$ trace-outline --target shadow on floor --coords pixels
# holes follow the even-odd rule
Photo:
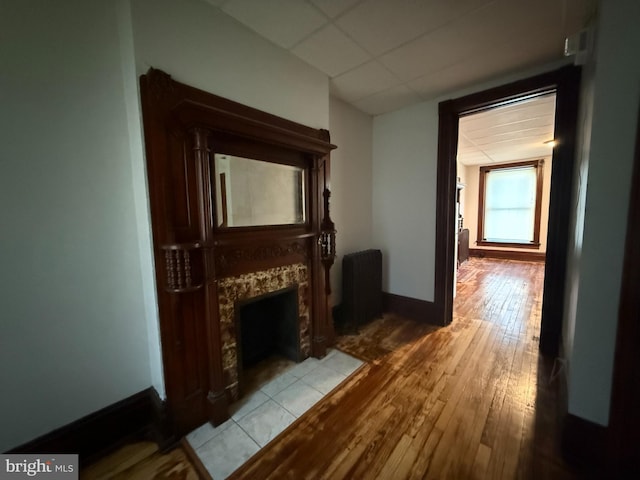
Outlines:
[[[340,350],[364,361],[371,362],[379,359],[440,329],[440,327],[423,322],[407,319],[391,313],[385,313],[382,318],[378,318],[363,326],[356,332],[351,331],[343,332],[338,331],[335,347]]]

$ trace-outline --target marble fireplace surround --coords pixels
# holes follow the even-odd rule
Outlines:
[[[308,268],[305,264],[297,263],[220,279],[218,283],[218,295],[219,317],[222,345],[222,360],[225,388],[231,402],[238,400],[240,392],[239,388],[238,341],[236,333],[236,311],[238,302],[249,300],[256,297],[292,287],[297,287],[298,299],[299,339],[301,360],[308,358],[311,353],[310,290]]]

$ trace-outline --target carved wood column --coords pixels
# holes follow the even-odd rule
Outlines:
[[[314,233],[314,241],[312,245],[313,306],[312,323],[311,354],[315,357],[320,358],[326,356],[327,340],[325,329],[326,303],[324,300],[324,278],[322,274],[321,253],[321,244],[322,240],[320,227],[323,201],[322,200],[322,190],[320,187],[320,179],[321,169],[320,167],[321,157],[314,157],[311,172],[311,182],[312,215],[311,221]]]
[[[335,260],[335,237],[336,233],[335,226],[330,216],[330,171],[329,154],[315,158],[314,162],[312,188],[312,196],[316,201],[314,212],[314,224],[317,233],[313,259],[315,301],[314,306],[314,323],[312,343],[312,354],[317,357],[323,357],[326,353],[326,348],[334,342],[335,336],[330,303],[331,293],[330,270]]]
[[[212,246],[214,242],[213,233],[214,214],[213,210],[211,185],[211,159],[208,141],[209,134],[208,130],[201,128],[196,128],[192,130],[193,136],[193,148],[196,165],[198,192],[199,218],[201,241],[206,247],[203,253],[205,277],[204,293],[205,297],[205,317],[207,337],[207,348],[209,363],[209,391],[207,395],[208,405],[208,416],[211,423],[218,426],[229,418],[222,362],[222,345],[220,327],[218,319],[218,301],[217,282],[215,272],[215,260]]]
[[[336,232],[335,225],[330,216],[330,162],[328,153],[323,159],[321,169],[321,176],[323,189],[322,194],[323,205],[320,239],[320,257],[324,272],[324,293],[321,297],[324,302],[325,316],[324,315],[325,322],[324,329],[329,345],[333,344],[335,340],[335,332],[332,314],[331,299],[331,287],[330,270],[334,263],[336,255]]]

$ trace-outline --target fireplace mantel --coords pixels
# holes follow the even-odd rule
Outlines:
[[[179,83],[160,70],[152,69],[140,79],[160,323],[167,403],[177,434],[183,434],[208,420],[217,425],[229,418],[228,405],[237,392],[233,370],[228,367],[235,357],[229,353],[235,347],[234,328],[229,316],[237,299],[246,299],[248,293],[259,295],[267,292],[265,285],[271,288],[298,287],[302,330],[308,337],[300,339],[306,355],[322,357],[335,338],[329,305],[330,272],[335,256],[335,229],[330,217],[329,202],[330,151],[335,147],[330,143],[328,131],[313,129]],[[272,226],[262,225],[229,228],[226,219],[220,218],[224,180],[216,171],[215,154],[236,156],[293,167],[304,173],[304,215],[298,223]]]

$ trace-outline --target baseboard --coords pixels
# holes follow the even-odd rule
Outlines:
[[[568,382],[566,361],[560,360],[564,357],[564,350],[561,344],[560,349],[560,357],[555,359],[551,374],[551,381],[557,381],[557,404],[558,424],[561,435],[561,444],[562,454],[566,461],[584,472],[604,471],[607,460],[607,441],[608,431],[607,427],[602,426],[572,414],[568,410]]]
[[[473,249],[469,248],[469,255],[473,257],[484,258],[492,258],[525,261],[545,262],[546,258],[546,254],[542,252],[513,251],[489,249]]]
[[[165,401],[161,399],[155,388],[150,387],[152,406],[152,421],[148,429],[148,437],[158,444],[160,451],[164,452],[174,447],[179,440],[175,432],[170,419],[169,412]]]
[[[605,468],[607,461],[608,443],[607,445],[608,428],[569,413],[564,417],[562,436],[562,449],[563,455],[568,462],[580,467],[587,468],[592,471],[596,471]]]
[[[434,302],[426,301],[394,294],[383,292],[383,311],[387,312],[391,312],[403,317],[420,321],[424,321],[428,323],[437,324],[437,314]]]
[[[149,439],[157,442],[162,450],[175,441],[170,431],[165,405],[154,388],[151,387],[24,444],[14,448],[6,453],[70,453],[79,454],[80,465],[86,466],[129,441]]]

